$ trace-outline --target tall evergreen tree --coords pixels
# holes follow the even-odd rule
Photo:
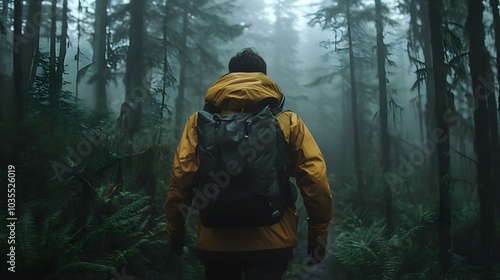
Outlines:
[[[163,117],[164,110],[167,93],[167,88],[171,83],[172,78],[169,73],[168,44],[168,33],[167,16],[169,8],[167,0],[164,6],[165,14],[163,18],[162,27],[163,52],[163,70],[162,74],[163,78],[162,85],[162,99],[160,115],[160,119],[164,118]],[[161,132],[160,135],[161,138]]]
[[[30,91],[33,85],[39,63],[39,53],[40,31],[42,16],[42,0],[29,0],[28,5],[27,19],[25,24],[24,39],[28,41],[20,47],[23,53],[22,57],[23,61],[22,69],[23,67],[23,81],[24,91],[26,92]]]
[[[481,247],[483,262],[487,272],[481,279],[494,279],[490,273],[495,242],[495,213],[494,188],[492,176],[492,133],[491,126],[490,111],[494,111],[497,109],[489,102],[494,94],[491,88],[483,83],[486,80],[492,75],[490,64],[490,58],[487,50],[485,46],[485,29],[483,23],[483,18],[484,6],[482,1],[469,0],[468,3],[467,31],[470,45],[469,56],[470,73],[472,80],[472,87],[474,95],[474,120],[475,132],[474,136],[475,148],[477,155],[477,185],[480,203],[481,241]]]
[[[384,24],[382,10],[383,9],[381,0],[375,0],[376,19],[377,43],[377,55],[378,61],[377,66],[379,90],[380,125],[381,129],[381,148],[382,154],[380,162],[383,174],[388,173],[390,156],[390,141],[388,127],[388,118],[387,85],[386,67],[385,62],[387,58],[387,48],[384,42]],[[389,231],[392,231],[394,226],[393,221],[392,191],[390,186],[386,180],[383,180],[385,186],[386,214],[386,218]]]
[[[277,0],[273,6],[275,19],[273,27],[272,46],[272,59],[269,60],[269,73],[278,83],[283,91],[286,95],[297,96],[301,94],[300,78],[302,77],[299,67],[299,61],[297,61],[297,47],[300,39],[299,34],[296,28],[297,22],[297,17],[294,11],[296,0]],[[291,97],[289,101],[293,100]]]
[[[436,127],[432,132],[437,139],[437,143],[439,184],[439,210],[438,217],[439,251],[439,260],[442,277],[446,277],[449,273],[451,265],[451,209],[450,189],[451,185],[450,174],[450,163],[449,128],[443,117],[449,106],[447,97],[445,55],[444,53],[442,29],[444,7],[441,0],[428,0],[429,16],[429,20],[431,31],[432,54],[435,98],[436,101],[434,111],[436,123]]]
[[[434,114],[435,102],[435,93],[434,76],[432,72],[433,63],[432,58],[432,52],[429,16],[428,1],[409,0],[405,0],[405,10],[410,16],[408,35],[408,52],[410,61],[416,69],[417,76],[417,80],[414,87],[418,89],[418,105],[419,111],[422,107],[423,99],[423,94],[421,94],[421,82],[424,82],[425,88],[425,104],[423,107],[423,113],[419,112],[420,132],[422,139],[431,137],[431,132],[436,126]],[[438,188],[438,162],[437,153],[431,153],[428,158],[426,167],[427,187],[431,193]],[[423,52],[423,59],[419,56]]]
[[[344,40],[347,41],[347,47],[349,55],[349,59],[350,81],[352,125],[353,132],[355,172],[357,180],[357,185],[361,194],[360,195],[360,199],[364,202],[363,194],[365,191],[365,183],[363,173],[361,154],[361,149],[359,129],[358,110],[358,85],[356,77],[357,72],[356,67],[353,42],[353,28],[356,20],[362,20],[356,16],[363,10],[363,6],[361,2],[357,0],[342,0],[332,6],[325,7],[316,12],[310,23],[311,25],[318,24],[322,26],[323,30],[328,29],[336,30],[340,29],[344,29],[346,33]]]
[[[491,121],[492,145],[493,159],[493,173],[492,182],[493,186],[496,186],[495,191],[495,202],[496,206],[497,216],[500,216],[500,145],[498,128],[498,119],[500,116],[500,91],[498,97],[498,102],[496,105],[499,110],[489,110],[489,113]],[[500,23],[499,0],[490,0],[490,4],[492,11],[495,37],[496,59],[497,77],[497,81],[500,85]],[[495,94],[491,93],[488,103],[493,109],[495,105]]]
[[[59,54],[57,62],[58,66],[57,65],[56,82],[56,89],[59,93],[58,94],[59,96],[62,89],[64,78],[63,76],[65,71],[65,61],[67,50],[68,25],[68,0],[63,0],[62,19],[60,41]]]
[[[358,187],[361,192],[365,191],[365,187],[362,164],[361,157],[361,152],[359,132],[358,113],[358,96],[355,65],[352,35],[353,30],[353,18],[352,20],[350,1],[346,1],[345,6],[345,11],[347,27],[347,35],[348,39],[350,71],[351,87],[351,106],[353,129],[354,151],[354,156],[356,169],[357,181]]]
[[[22,53],[19,48],[13,48],[13,61],[14,75],[13,79],[14,87],[14,118],[15,122],[19,122],[23,118],[24,112],[24,97],[25,93],[23,85],[22,57]],[[20,38],[22,38],[23,8],[23,4],[21,0],[15,0],[14,5],[14,28],[13,39],[15,43]]]
[[[57,61],[56,54],[56,42],[57,12],[57,0],[52,0],[51,7],[51,15],[50,40],[49,65],[49,86],[48,91],[49,91],[51,111],[54,112],[58,109],[58,101],[59,97],[57,93],[56,86],[56,59]]]
[[[94,70],[92,79],[95,85],[95,110],[98,112],[103,113],[107,112],[107,101],[106,88],[108,73],[107,73],[106,50],[106,32],[108,16],[107,14],[108,0],[95,1],[95,10],[94,33],[92,45],[93,45],[93,57],[92,61]]]
[[[2,14],[3,18],[7,18],[8,13],[9,3],[11,1],[7,0],[2,0]]]
[[[174,127],[176,136],[180,135],[183,123],[185,122],[184,118],[186,114],[185,110],[186,104],[185,95],[187,80],[186,82],[187,61],[188,63],[187,54],[187,47],[189,27],[189,18],[190,12],[189,7],[187,4],[191,1],[188,1],[184,7],[183,5],[182,12],[181,30],[180,37],[181,35],[180,43],[183,53],[179,53],[179,83],[177,96],[175,102],[175,109],[176,115]]]
[[[191,90],[197,98],[205,93],[206,89],[213,80],[206,82],[202,87],[200,82],[207,73],[212,73],[217,69],[223,68],[223,64],[219,60],[218,52],[221,52],[216,43],[228,42],[241,34],[245,26],[239,23],[233,23],[233,19],[231,15],[234,9],[233,5],[227,2],[222,2],[218,0],[191,1],[173,1],[171,10],[178,16],[168,20],[170,25],[176,27],[178,47],[178,55],[179,69],[177,95],[175,102],[175,115],[176,115],[174,127],[176,137],[180,135],[180,131],[187,115],[188,95]],[[196,104],[197,109],[201,104]]]
[[[144,82],[146,75],[144,59],[144,40],[145,30],[144,26],[146,2],[141,0],[131,0],[128,6],[128,11],[130,15],[129,44],[126,63],[126,71],[124,79],[125,87],[125,100],[122,106],[120,115],[118,121],[123,134],[122,144],[124,148],[125,153],[130,154],[134,152],[133,143],[135,134],[140,130],[142,123],[142,113],[143,103],[148,97],[149,93],[149,89]]]

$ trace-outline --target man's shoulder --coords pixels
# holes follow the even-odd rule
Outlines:
[[[199,111],[192,113],[188,118],[186,124],[188,127],[195,128],[197,124],[198,115]]]
[[[295,125],[300,121],[300,118],[297,113],[294,112],[290,110],[285,110],[287,111],[283,111],[276,115],[276,118],[280,124],[285,125],[285,124],[289,124],[290,126]]]

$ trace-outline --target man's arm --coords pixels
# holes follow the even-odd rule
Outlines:
[[[290,118],[290,131],[289,140],[292,147],[291,163],[292,167],[292,176],[296,178],[297,186],[299,187],[308,216],[308,243],[310,247],[325,246],[327,242],[328,232],[328,225],[332,217],[333,209],[333,202],[327,177],[325,161],[321,152],[309,130],[301,119],[295,113],[291,113]]]
[[[197,113],[191,115],[186,124],[174,156],[172,171],[167,198],[165,204],[167,223],[167,233],[172,239],[177,241],[184,240],[185,232],[185,219],[188,208],[191,204],[194,194],[192,189],[196,173],[198,169],[198,160],[195,152],[197,144],[196,127]]]

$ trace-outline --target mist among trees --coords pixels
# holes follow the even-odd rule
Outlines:
[[[187,250],[180,256],[168,251],[164,205],[176,145],[188,116],[202,109],[207,88],[226,72],[229,59],[244,47],[253,47],[267,62],[268,76],[276,81],[286,96],[285,109],[295,111],[303,118],[325,156],[335,207],[326,259],[316,267],[306,267],[307,214],[299,200],[299,242],[288,270],[288,279],[500,279],[500,95],[500,16],[498,0],[318,0],[314,1],[282,0],[229,1],[215,0],[49,0],[1,0],[0,12],[0,172],[4,187],[15,169],[15,240],[15,274],[7,270],[11,243],[1,242],[3,260],[2,279],[93,279],[202,279],[204,269],[195,257],[196,213],[189,214]],[[0,218],[6,222],[10,216],[7,191],[3,194]],[[8,241],[9,231],[1,230],[0,239]]]

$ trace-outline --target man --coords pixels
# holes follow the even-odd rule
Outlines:
[[[283,217],[279,222],[271,225],[246,228],[208,228],[198,221],[197,242],[199,256],[205,268],[205,279],[241,279],[242,274],[247,279],[284,279],[288,264],[292,257],[293,249],[297,244],[297,233],[298,219],[293,207],[287,207]],[[290,176],[295,177],[297,185],[300,190],[308,216],[308,252],[311,256],[310,264],[317,264],[324,258],[328,232],[328,225],[331,219],[333,203],[326,174],[326,166],[322,155],[311,134],[301,119],[294,112],[286,111],[275,115],[282,130],[289,148],[289,161]],[[262,57],[248,47],[232,57],[229,63],[229,73],[220,78],[208,89],[205,99],[206,107],[218,108],[222,115],[248,110],[257,106],[264,100],[275,109],[281,109],[279,105],[284,98],[278,85],[266,75],[266,64]],[[196,131],[198,113],[194,113],[188,120],[175,154],[170,184],[166,202],[167,232],[171,239],[171,251],[182,252],[185,235],[185,208],[192,203],[199,164],[199,159],[196,153],[198,142]]]

